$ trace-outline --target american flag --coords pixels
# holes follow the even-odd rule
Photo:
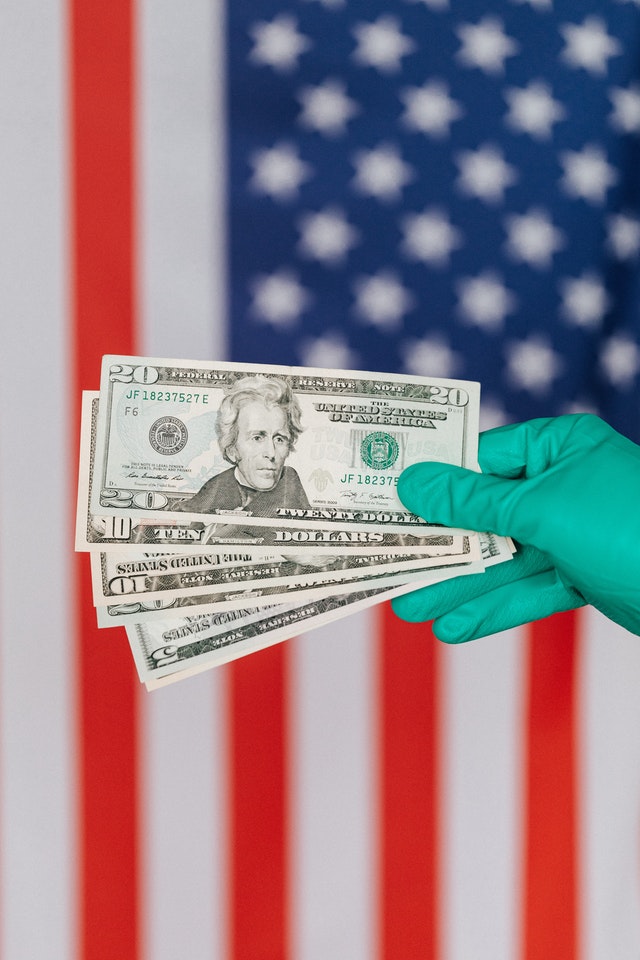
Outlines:
[[[482,381],[484,426],[590,408],[638,442],[639,316],[640,4],[635,0],[499,0],[487,6],[471,0],[322,0],[190,0],[186,5],[162,0],[23,0],[0,11],[0,291],[3,329],[0,391],[0,960],[550,960],[636,958],[640,936],[640,643],[587,609],[453,649],[435,642],[427,625],[403,625],[384,607],[152,694],[141,693],[124,634],[96,629],[86,558],[72,553],[80,391],[97,387],[102,353],[294,363],[461,377]]]

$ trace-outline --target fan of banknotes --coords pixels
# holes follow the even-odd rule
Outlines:
[[[434,460],[477,469],[480,386],[474,382],[350,371],[117,356],[103,357],[100,391],[83,393],[76,540],[76,549],[90,552],[94,601],[100,628],[124,626],[141,680],[150,690],[256,651],[408,591],[450,577],[479,572],[512,556],[513,543],[498,536],[430,525],[404,508],[395,491],[401,471],[412,462]]]

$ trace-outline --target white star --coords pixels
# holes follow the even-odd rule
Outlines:
[[[552,125],[565,117],[566,112],[560,103],[553,99],[549,85],[541,81],[533,81],[523,88],[508,88],[505,92],[505,98],[509,106],[509,112],[504,121],[514,129],[528,134],[537,139],[548,139],[552,132]]]
[[[480,430],[485,431],[500,426],[505,425],[509,419],[502,405],[498,402],[491,398],[481,399],[480,412]]]
[[[627,88],[612,88],[609,93],[613,106],[613,110],[610,117],[610,121],[613,127],[623,133],[631,134],[640,132],[640,87],[636,84],[632,84]]]
[[[636,215],[620,213],[610,216],[607,220],[608,234],[607,243],[616,258],[623,260],[630,260],[637,256],[640,251],[640,221]]]
[[[595,406],[592,402],[582,399],[575,399],[562,405],[560,412],[564,414],[589,413],[598,414]]]
[[[565,47],[560,56],[572,67],[577,68],[581,67],[593,74],[605,74],[608,66],[608,59],[622,52],[621,44],[607,33],[605,23],[600,17],[588,16],[581,25],[575,24],[566,24],[561,26],[560,30],[565,42]]]
[[[403,187],[416,178],[411,167],[404,163],[396,147],[388,144],[383,144],[371,150],[364,150],[356,152],[353,158],[356,174],[352,182],[355,189],[364,194],[376,197],[386,201],[399,198]]]
[[[400,348],[404,370],[409,374],[417,376],[428,376],[446,378],[455,376],[462,366],[462,359],[459,353],[452,351],[448,343],[442,336],[435,334],[421,339],[408,339]]]
[[[504,62],[507,57],[515,55],[519,49],[519,45],[510,37],[505,34],[502,21],[495,17],[486,16],[477,24],[463,24],[456,31],[462,45],[456,56],[465,66],[476,67],[490,74],[504,73]]]
[[[514,168],[505,162],[502,152],[494,146],[488,144],[480,147],[475,151],[463,151],[457,155],[456,160],[460,170],[460,175],[457,182],[461,191],[465,193],[483,200],[488,203],[496,203],[504,200],[504,190],[517,181],[517,175]]]
[[[564,365],[560,357],[549,345],[545,338],[533,335],[526,339],[513,342],[504,348],[507,355],[507,374],[509,378],[517,387],[538,395],[544,394],[564,369]]]
[[[515,260],[524,262],[536,268],[550,268],[553,254],[565,246],[566,242],[563,232],[556,228],[550,220],[547,214],[541,210],[533,209],[522,215],[511,215],[505,218],[506,229],[508,236],[506,244],[507,253]]]
[[[610,337],[603,347],[600,356],[600,363],[606,376],[611,383],[618,387],[630,387],[640,370],[640,351],[634,339],[623,333]]]
[[[458,310],[469,323],[484,329],[493,330],[503,327],[506,315],[513,312],[517,305],[517,300],[510,290],[506,288],[497,274],[492,271],[485,271],[476,277],[461,278],[457,285],[459,299]]]
[[[450,124],[461,117],[465,113],[460,104],[449,96],[449,87],[443,82],[434,80],[426,83],[421,87],[414,87],[406,88],[400,92],[400,98],[405,105],[405,112],[401,118],[401,122],[411,129],[438,138],[444,138],[450,134]]]
[[[401,67],[400,59],[416,49],[416,44],[412,39],[402,34],[398,19],[391,16],[381,16],[373,23],[359,23],[354,27],[353,32],[357,41],[357,46],[353,54],[354,59],[364,66],[371,66],[383,72],[397,72]]]
[[[250,60],[259,64],[269,66],[278,71],[290,71],[298,66],[298,57],[312,45],[309,38],[298,32],[296,18],[281,13],[271,22],[260,21],[250,27],[250,32],[255,42],[254,46],[250,53]]]
[[[355,311],[365,320],[377,327],[397,327],[405,314],[414,306],[414,299],[410,292],[404,287],[394,272],[389,270],[383,270],[369,277],[360,277],[355,280],[353,285],[356,298]]]
[[[559,282],[562,299],[561,313],[571,324],[590,329],[599,327],[610,306],[610,299],[602,282],[591,272],[586,272],[579,278],[565,278]]]
[[[289,144],[281,143],[272,148],[256,151],[251,158],[254,173],[249,185],[257,191],[268,195],[279,200],[290,200],[296,196],[302,183],[310,178],[312,174],[312,167],[300,159],[295,148]]]
[[[560,159],[565,171],[564,176],[560,182],[562,187],[567,194],[576,197],[582,198],[592,203],[603,203],[608,189],[617,181],[618,176],[613,166],[608,164],[603,150],[599,146],[587,145],[580,151],[566,151],[561,155]]]
[[[337,208],[330,207],[318,212],[305,214],[301,217],[299,223],[301,234],[301,238],[299,246],[303,255],[330,264],[336,264],[344,261],[349,250],[358,243],[359,233],[347,221],[342,211]]]
[[[254,278],[250,285],[253,295],[252,312],[275,327],[290,326],[298,319],[300,315],[311,303],[311,296],[306,289],[302,287],[294,273],[289,270],[283,269],[269,275],[260,275]]]
[[[532,7],[543,9],[552,9],[552,0],[512,0],[512,2],[519,3],[530,3]]]
[[[304,126],[330,136],[336,136],[345,132],[347,122],[359,112],[357,104],[346,95],[345,84],[338,80],[329,79],[314,87],[306,86],[300,91],[298,98],[303,107],[298,121]]]
[[[331,369],[355,369],[359,363],[358,354],[349,347],[342,333],[329,332],[318,338],[310,338],[303,341],[300,347],[300,357],[303,365],[307,366]]]
[[[409,214],[404,217],[401,224],[404,234],[402,249],[408,258],[443,267],[447,265],[452,251],[462,246],[462,237],[460,231],[451,224],[444,212],[436,208],[430,208],[419,214]]]
[[[435,10],[441,10],[448,9],[449,5],[449,0],[409,0],[409,2],[421,2],[425,4],[428,8]]]

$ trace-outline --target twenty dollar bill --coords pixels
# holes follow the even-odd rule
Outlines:
[[[96,469],[90,509],[94,515],[127,517],[140,515],[218,519],[252,528],[266,526],[432,533],[438,530],[404,508],[396,493],[397,479],[408,464],[422,460],[436,460],[476,469],[480,386],[474,382],[348,371],[111,356],[103,358],[96,450]]]

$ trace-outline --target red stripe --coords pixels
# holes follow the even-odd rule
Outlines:
[[[71,0],[69,9],[71,66],[70,95],[72,158],[71,209],[72,223],[72,341],[75,351],[72,386],[75,423],[79,423],[80,390],[98,387],[100,359],[104,352],[134,353],[133,89],[133,54],[132,3],[126,0]],[[79,836],[80,949],[82,960],[134,960],[138,955],[138,893],[137,813],[137,682],[124,633],[96,631],[87,557],[80,555],[77,564],[77,605]]]
[[[288,644],[278,644],[228,666],[229,693],[230,765],[229,776],[230,798],[230,960],[289,960],[289,897],[287,804],[288,788],[287,775],[289,754],[286,711],[289,667]]]
[[[578,648],[576,612],[570,611],[534,624],[529,628],[529,682],[526,755],[528,759],[525,786],[525,852],[523,956],[526,960],[547,960],[551,957],[574,960],[578,957],[577,890],[576,743],[576,685]]]
[[[438,884],[440,869],[438,838],[440,825],[438,802],[440,782],[439,729],[441,666],[438,641],[434,638],[429,624],[410,625],[397,619],[387,603],[382,607],[379,667],[380,704],[380,854],[379,923],[380,960],[436,960],[440,955],[440,933]]]

